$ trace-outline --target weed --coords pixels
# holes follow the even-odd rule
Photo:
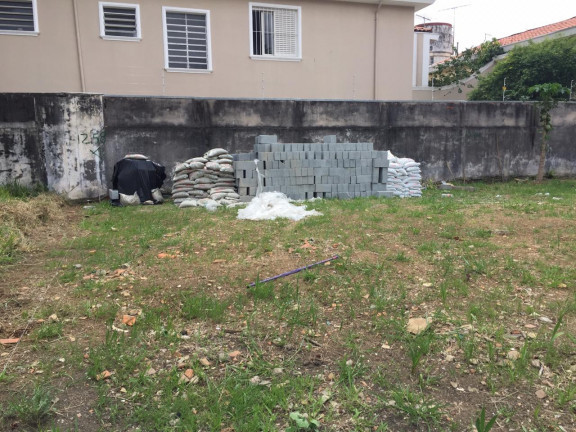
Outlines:
[[[398,262],[410,262],[411,260],[403,251],[398,253],[394,256],[394,260]]]
[[[431,345],[434,339],[434,334],[432,331],[426,330],[413,337],[410,337],[407,341],[407,346],[408,354],[410,358],[412,365],[411,372],[414,373],[419,365],[422,358],[429,353]]]
[[[54,412],[54,390],[49,386],[45,384],[37,384],[31,393],[23,395],[8,403],[8,406],[4,414],[8,417],[16,418],[30,426],[38,427],[50,417]]]
[[[249,292],[255,300],[269,300],[273,299],[275,295],[274,290],[274,283],[266,283],[256,282],[255,285],[249,288]]]
[[[182,316],[187,319],[209,319],[214,322],[222,322],[228,305],[228,301],[222,301],[212,297],[203,294],[201,295],[188,295],[184,296],[181,312]]]
[[[289,416],[291,420],[295,423],[295,426],[291,426],[285,430],[286,432],[309,431],[314,431],[319,429],[319,421],[309,418],[307,414],[302,414],[299,412],[291,412]]]
[[[474,424],[477,432],[489,432],[492,428],[496,421],[498,417],[498,412],[486,423],[486,417],[485,407],[482,407],[481,411],[476,419]]]
[[[412,424],[417,425],[423,423],[429,427],[435,429],[440,425],[443,414],[443,406],[432,398],[424,394],[419,394],[405,387],[402,387],[391,391],[391,397],[394,403],[391,407],[407,414]]]
[[[61,322],[47,322],[49,323],[44,323],[37,329],[33,331],[31,335],[32,339],[39,341],[40,340],[44,340],[57,338],[62,336],[63,332],[63,326]]]
[[[42,193],[48,192],[46,186],[39,184],[34,184],[30,186],[26,186],[21,184],[16,180],[12,181],[14,182],[7,183],[0,186],[0,197],[23,198],[29,198],[37,196]]]
[[[557,405],[562,408],[569,406],[572,410],[576,410],[576,383],[569,383],[564,387],[559,387],[555,390],[554,395],[554,400]]]
[[[20,230],[8,225],[0,225],[0,264],[7,264],[13,262],[18,254],[18,247],[22,244],[23,240],[23,235]]]
[[[355,380],[362,377],[367,371],[367,369],[361,360],[341,359],[338,363],[340,377],[339,378],[339,382],[345,385],[350,388],[354,387]]]

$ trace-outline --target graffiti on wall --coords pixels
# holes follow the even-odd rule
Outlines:
[[[78,134],[78,139],[80,144],[88,146],[92,145],[96,148],[90,150],[95,156],[100,148],[105,144],[106,140],[106,133],[105,128],[101,127],[91,129],[87,134],[86,132]]]

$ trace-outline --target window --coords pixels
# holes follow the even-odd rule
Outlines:
[[[285,60],[297,60],[301,59],[301,7],[277,5],[271,5],[256,3],[250,3],[250,37],[251,55],[255,58]]]
[[[38,25],[36,0],[30,0],[26,1],[22,0],[18,0],[6,1],[0,0],[0,34],[38,35]]]
[[[105,39],[126,40],[140,40],[141,36],[139,10],[139,5],[134,4],[99,2],[100,20],[100,36]]]
[[[180,9],[163,7],[165,58],[165,66],[168,71],[201,72],[212,71],[210,37],[210,12],[206,10]]]

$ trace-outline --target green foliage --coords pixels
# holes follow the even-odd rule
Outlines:
[[[9,403],[7,409],[2,413],[8,418],[16,418],[30,426],[38,427],[54,413],[53,405],[53,390],[49,387],[45,385],[36,385],[31,394],[22,395],[15,400]]]
[[[545,139],[552,127],[551,120],[550,111],[557,106],[559,101],[565,99],[569,92],[569,90],[558,83],[545,83],[532,86],[527,90],[531,100],[535,100],[539,110],[541,127],[543,128]]]
[[[477,74],[482,67],[488,63],[495,57],[503,53],[503,49],[498,41],[494,39],[491,41],[487,41],[477,47],[467,49],[457,56],[436,66],[435,70],[430,76],[430,86],[439,87],[455,84],[460,85],[462,80]]]
[[[511,50],[504,60],[497,63],[492,72],[479,78],[478,86],[470,93],[469,100],[502,100],[502,85],[506,78],[506,100],[538,100],[537,95],[531,95],[530,88],[544,83],[558,83],[567,87],[576,75],[576,36],[552,39],[537,43],[533,43],[523,46],[518,46]]]
[[[0,198],[29,198],[37,196],[41,193],[47,192],[47,188],[43,185],[37,184],[31,186],[27,186],[21,185],[18,181],[14,181],[0,186]]]
[[[536,103],[539,113],[539,119],[543,134],[543,137],[540,149],[540,159],[537,180],[539,182],[543,181],[544,173],[548,136],[552,128],[550,111],[557,106],[559,100],[569,93],[568,89],[557,83],[536,84],[528,89],[528,94],[532,99],[537,101]]]
[[[487,423],[486,421],[485,414],[485,407],[482,407],[482,409],[480,413],[475,422],[475,425],[477,432],[487,432],[491,430],[497,419],[498,415],[499,414],[495,414]]]
[[[291,412],[289,416],[291,420],[293,420],[296,425],[287,429],[287,431],[303,431],[308,430],[312,431],[314,430],[318,430],[319,426],[319,422],[313,419],[309,419],[306,415],[304,415],[299,412]]]
[[[18,253],[18,248],[22,241],[23,236],[21,232],[17,229],[11,226],[0,226],[0,264],[5,264],[10,263],[14,261]]]

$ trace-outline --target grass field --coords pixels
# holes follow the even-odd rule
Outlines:
[[[478,183],[474,192],[426,190],[422,199],[383,199],[323,200],[305,203],[323,214],[297,222],[236,220],[237,209],[179,209],[171,205],[117,209],[104,203],[70,206],[48,195],[14,197],[0,192],[3,237],[0,246],[0,339],[20,339],[0,346],[0,430],[105,431],[317,431],[576,431],[576,180],[549,180],[544,183]],[[340,259],[266,284],[256,281],[334,256]],[[15,206],[24,206],[33,215],[14,215]]]

